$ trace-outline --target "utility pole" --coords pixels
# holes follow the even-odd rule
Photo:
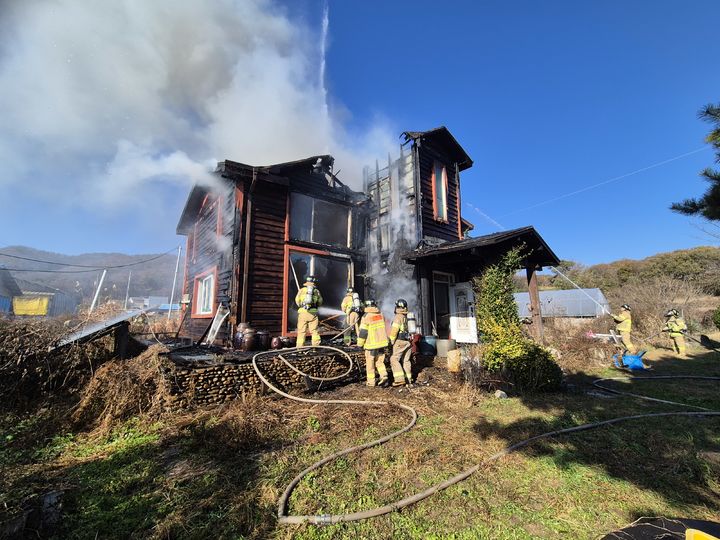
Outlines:
[[[129,272],[127,285],[125,298],[124,305],[124,310],[127,310],[127,306],[129,297],[129,291],[132,272],[131,269]]]
[[[107,270],[105,269],[104,269],[100,279],[99,283],[89,310],[89,313],[92,313],[96,305],[100,292],[102,285],[106,275]]]
[[[171,294],[169,307],[168,312],[168,320],[170,320],[171,316],[175,289],[176,285],[176,281],[179,268],[179,264],[181,255],[182,246],[180,244],[178,247],[178,253],[176,263],[175,271],[173,281]]]

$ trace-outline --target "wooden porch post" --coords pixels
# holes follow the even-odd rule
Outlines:
[[[533,336],[537,341],[542,342],[543,340],[543,327],[541,309],[536,272],[537,268],[533,266],[528,266],[526,269],[530,303],[530,309],[532,321],[532,324],[530,329]],[[538,269],[542,270],[542,266]]]

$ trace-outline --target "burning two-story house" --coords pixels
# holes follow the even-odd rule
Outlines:
[[[314,156],[298,161],[258,167],[230,161],[220,162],[216,171],[216,186],[196,185],[190,193],[176,231],[187,237],[186,258],[183,287],[185,309],[180,335],[200,339],[221,305],[230,311],[217,336],[226,340],[240,321],[275,335],[293,335],[297,314],[293,299],[306,274],[318,276],[327,311],[319,313],[324,331],[336,333],[343,319],[334,315],[348,286],[354,286],[364,297],[375,296],[389,315],[394,299],[404,296],[414,307],[423,333],[475,341],[471,278],[513,246],[523,243],[528,248],[527,273],[535,332],[540,336],[542,327],[535,271],[558,263],[557,257],[532,226],[475,238],[466,238],[473,226],[461,217],[460,173],[472,166],[472,160],[445,127],[423,132],[405,132],[399,155],[364,171],[363,192],[355,191],[343,184],[333,172],[334,160],[330,155]]]

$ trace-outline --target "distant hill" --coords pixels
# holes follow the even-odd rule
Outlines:
[[[700,287],[708,294],[720,295],[720,248],[707,246],[656,254],[641,260],[624,259],[609,263],[586,266],[570,261],[562,261],[559,269],[582,287],[598,287],[606,292],[616,289],[633,280],[645,280],[660,276],[689,281]],[[568,288],[569,284],[561,276],[542,276],[541,285],[547,288]]]
[[[130,255],[118,253],[90,253],[78,255],[65,255],[36,249],[24,246],[9,246],[0,249],[0,264],[10,269],[43,270],[53,270],[53,273],[26,271],[10,271],[17,280],[24,280],[62,290],[71,293],[80,293],[85,300],[92,298],[102,270],[93,271],[83,268],[47,264],[22,260],[3,256],[7,254],[64,264],[78,264],[100,268],[135,263],[158,256],[159,254]],[[132,271],[130,290],[130,296],[146,296],[150,295],[169,296],[171,292],[172,282],[176,261],[176,253],[161,256],[154,260],[125,268],[109,269],[103,285],[103,296],[124,300],[129,271]],[[182,259],[178,280],[178,288],[182,279]]]

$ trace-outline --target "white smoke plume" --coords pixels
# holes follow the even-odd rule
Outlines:
[[[96,209],[99,215],[122,207],[123,201],[142,198],[145,189],[170,183],[185,194],[190,183],[213,181],[208,172],[216,161],[230,159],[255,165],[275,163],[328,152],[336,156],[336,168],[342,168],[341,179],[358,189],[363,165],[389,148],[390,132],[377,123],[358,139],[351,139],[333,118],[324,84],[324,59],[329,20],[326,6],[318,30],[296,22],[272,0],[179,0],[91,2],[80,0],[39,0],[31,2],[4,2],[0,11],[0,164],[0,201],[16,191],[58,205]]]

